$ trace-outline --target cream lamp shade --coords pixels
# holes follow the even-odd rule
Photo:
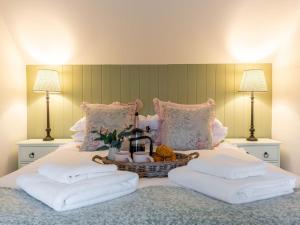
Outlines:
[[[266,92],[267,90],[267,86],[265,77],[264,72],[265,71],[257,69],[253,69],[251,70],[245,70],[243,74],[242,80],[240,84],[240,88],[239,91],[244,92]]]
[[[38,71],[37,76],[33,89],[33,91],[38,92],[42,92],[40,91],[52,93],[57,93],[61,92],[61,89],[59,80],[59,76],[58,72],[54,70],[44,69]]]

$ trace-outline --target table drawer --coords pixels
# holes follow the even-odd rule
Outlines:
[[[256,157],[266,161],[278,161],[279,159],[279,148],[276,146],[240,146],[243,148],[250,154]]]
[[[23,146],[25,147],[20,147],[19,157],[19,161],[22,162],[32,162],[48,154],[53,151],[58,147],[56,146],[51,146],[47,147],[43,146],[41,149],[41,147]]]

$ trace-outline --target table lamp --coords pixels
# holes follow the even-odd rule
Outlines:
[[[38,71],[36,80],[33,89],[34,92],[45,92],[46,94],[46,101],[47,121],[47,128],[45,129],[46,133],[46,137],[42,140],[45,141],[51,141],[55,139],[51,136],[50,120],[49,101],[50,100],[49,93],[60,93],[61,90],[59,80],[59,75],[57,71],[53,70],[45,69],[43,69]]]
[[[240,87],[239,91],[242,92],[251,92],[251,123],[249,131],[250,131],[250,136],[246,139],[249,141],[257,141],[258,139],[254,136],[255,131],[254,122],[254,92],[267,92],[267,86],[265,78],[264,71],[262,70],[256,69],[252,69],[250,70],[245,70],[240,84]]]

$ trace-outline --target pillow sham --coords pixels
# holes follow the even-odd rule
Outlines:
[[[93,104],[83,103],[81,106],[86,115],[85,137],[82,145],[81,146],[81,150],[86,151],[94,151],[99,149],[103,145],[99,139],[99,134],[103,129],[110,131],[116,130],[119,132],[130,125],[134,124],[135,113],[137,108],[135,104],[126,104],[128,105],[120,104],[105,105],[101,104]]]
[[[108,105],[102,104],[95,104],[93,105],[104,106],[104,107],[107,106],[119,105],[124,106],[133,105],[137,108],[135,110],[138,112],[143,106],[143,104],[141,100],[140,99],[136,99],[135,101],[127,103],[116,102],[112,102],[114,103]],[[83,117],[77,121],[69,130],[73,132],[74,132],[85,131],[86,121],[85,117]],[[85,102],[82,104],[90,104]]]
[[[212,149],[212,124],[215,118],[215,105],[212,99],[207,102],[196,107],[184,107],[184,105],[180,105],[175,103],[168,104],[168,103],[159,105],[159,112],[158,110],[160,121],[159,137],[159,142],[166,145],[178,150],[206,149]]]
[[[159,119],[157,114],[153,115],[146,115],[148,116],[139,115],[139,128],[145,130],[147,126],[149,126],[151,130],[158,130],[159,124]],[[70,129],[70,131],[77,132],[85,131],[86,121],[85,117],[83,117],[77,121]]]
[[[212,126],[212,143],[213,147],[214,147],[218,146],[221,142],[225,140],[226,137],[228,132],[228,128],[224,126],[223,125],[216,117],[215,119]]]
[[[73,132],[80,132],[85,130],[86,119],[87,118],[83,117],[77,121],[69,130]]]
[[[167,107],[165,111],[166,113],[161,129],[161,143],[171,147],[177,150],[205,149],[212,149],[211,120],[212,122],[211,110],[208,108],[200,109],[191,109],[185,110],[174,107]]]
[[[158,130],[159,126],[159,118],[157,114],[153,115],[146,115],[148,116],[139,115],[139,120],[138,124],[139,128],[145,130],[147,126],[149,126],[151,130]]]
[[[72,139],[76,142],[83,142],[84,140],[85,135],[84,131],[81,131],[77,132],[72,135],[71,136]]]
[[[188,108],[196,108],[204,106],[202,105],[210,104],[214,105],[215,103],[213,99],[207,99],[209,100],[205,103],[197,104],[181,104],[168,101],[164,101],[157,99],[159,98],[154,98],[153,101],[154,109],[156,113],[160,117],[158,118],[163,119],[165,114],[165,106],[172,106],[185,109]]]

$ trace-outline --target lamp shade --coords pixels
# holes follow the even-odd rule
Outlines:
[[[59,79],[59,75],[57,71],[53,70],[48,70],[44,69],[38,71],[37,76],[33,89],[33,91],[39,92],[42,91],[47,91],[51,93],[58,93],[61,91]]]
[[[252,70],[245,70],[243,74],[242,80],[241,82],[239,91],[246,92],[266,92],[267,90],[267,86],[265,77],[264,72],[263,70],[254,69]]]

